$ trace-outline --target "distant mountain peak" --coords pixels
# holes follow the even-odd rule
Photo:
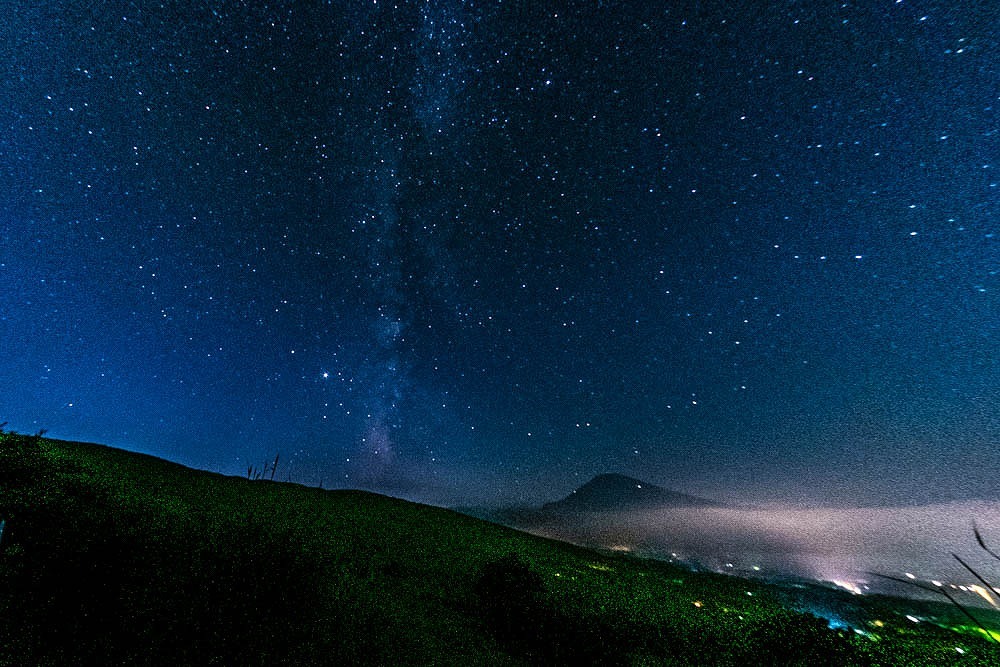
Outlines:
[[[602,486],[618,486],[622,488],[630,487],[632,488],[641,489],[644,484],[648,487],[653,487],[654,485],[642,482],[641,480],[619,473],[603,473],[595,476],[576,491],[587,487]]]
[[[634,510],[670,506],[674,507],[713,506],[715,502],[673,491],[620,473],[605,473],[596,476],[586,483],[573,491],[563,499],[543,505],[542,510],[548,512],[588,512]]]

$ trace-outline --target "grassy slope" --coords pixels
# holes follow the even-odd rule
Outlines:
[[[6,522],[0,545],[0,664],[587,664],[1000,664],[1000,652],[978,637],[964,637],[887,618],[878,640],[826,630],[824,621],[784,610],[767,586],[730,577],[693,573],[664,564],[604,555],[531,536],[445,510],[362,492],[320,490],[294,485],[225,477],[106,447],[5,434],[0,437],[0,518]]]

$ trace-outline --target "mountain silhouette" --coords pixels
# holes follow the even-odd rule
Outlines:
[[[666,507],[703,507],[718,506],[719,504],[709,500],[677,492],[621,474],[602,474],[595,477],[562,499],[542,505],[541,512],[548,514],[620,511]]]

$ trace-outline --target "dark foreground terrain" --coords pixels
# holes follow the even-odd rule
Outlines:
[[[0,665],[142,664],[247,665],[401,664],[894,665],[999,665],[999,646],[969,625],[957,631],[935,625],[933,617],[914,624],[892,600],[866,600],[855,629],[830,630],[825,619],[790,610],[783,592],[759,582],[685,570],[668,564],[594,552],[535,537],[446,510],[356,491],[325,491],[293,484],[246,480],[193,470],[155,458],[99,446],[4,433],[0,438]]]

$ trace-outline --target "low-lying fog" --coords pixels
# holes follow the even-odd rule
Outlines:
[[[885,589],[871,571],[908,579],[909,574],[924,584],[936,581],[946,584],[976,584],[980,583],[951,556],[955,552],[990,582],[1000,582],[1000,564],[980,548],[973,533],[974,521],[988,546],[1000,553],[1000,502],[975,501],[896,508],[829,509],[798,509],[777,507],[761,509],[706,508],[673,508],[639,512],[590,514],[571,523],[549,524],[537,531],[551,536],[600,545],[617,550],[695,562],[714,569],[741,573],[780,574],[856,584],[872,583],[873,588]]]

